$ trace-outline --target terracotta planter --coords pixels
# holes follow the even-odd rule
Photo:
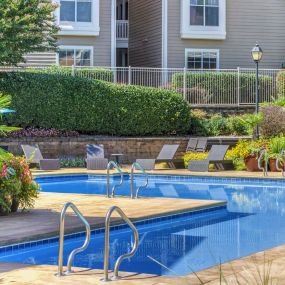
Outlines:
[[[278,172],[277,168],[276,167],[276,159],[271,159],[273,158],[269,159],[269,165],[270,171],[274,172]],[[279,162],[279,168],[283,168],[284,170],[284,164],[281,162]]]
[[[258,167],[258,161],[256,157],[257,156],[249,156],[247,157],[246,157],[244,161],[245,161],[245,166],[246,164],[247,171],[252,172],[260,171]]]
[[[14,213],[18,211],[19,205],[20,204],[18,200],[17,199],[13,199],[12,202],[11,208],[11,212]]]

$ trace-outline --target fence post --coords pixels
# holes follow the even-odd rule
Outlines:
[[[131,85],[132,82],[131,78],[132,74],[132,70],[130,65],[128,68],[128,85]]]
[[[186,100],[186,90],[187,86],[186,81],[187,69],[188,68],[184,67],[183,78],[183,99]]]
[[[72,65],[72,71],[71,69],[72,72],[71,73],[74,78],[75,74],[75,67],[76,66]]]
[[[240,106],[240,67],[237,67],[237,85],[238,83],[237,88],[237,105]]]

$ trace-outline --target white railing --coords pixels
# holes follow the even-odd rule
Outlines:
[[[170,68],[166,69],[156,68],[120,67],[115,68],[105,67],[65,67],[61,68],[54,66],[48,68],[38,67],[18,67],[0,68],[0,71],[24,71],[28,69],[36,69],[37,72],[49,72],[88,78],[102,80],[119,84],[129,84],[150,87],[178,92],[188,102],[193,106],[249,106],[255,104],[255,81],[256,83],[255,69],[242,68],[232,69],[206,70],[192,70],[177,68]],[[260,69],[260,102],[269,102],[280,96],[285,96],[285,70],[275,69]]]
[[[116,33],[117,39],[122,40],[127,40],[128,38],[128,20],[117,20],[116,23]]]

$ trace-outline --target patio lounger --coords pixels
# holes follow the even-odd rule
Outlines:
[[[171,168],[176,168],[175,163],[174,157],[179,147],[178,143],[174,145],[164,145],[161,150],[159,154],[156,159],[137,159],[136,162],[138,162],[144,169],[149,170],[153,170],[155,167],[155,163],[158,162],[166,162],[169,166]]]
[[[197,145],[198,143],[198,139],[196,138],[190,138],[187,145],[186,152],[195,152],[196,150]]]
[[[101,145],[88,144],[87,146],[86,144],[87,157],[86,159],[87,169],[92,170],[104,170],[107,168],[108,162],[108,158],[107,160],[104,156],[104,145],[100,144]]]
[[[34,145],[21,145],[22,148],[26,158],[29,163],[31,163],[38,164],[41,170],[56,170],[60,169],[60,166],[59,159],[44,159],[38,145],[36,144]]]
[[[207,148],[208,141],[207,138],[201,138],[197,140],[199,141],[198,142],[196,148],[196,152],[205,152]]]
[[[207,172],[209,169],[209,164],[214,164],[216,170],[232,170],[233,168],[233,162],[230,160],[224,160],[224,158],[229,147],[229,145],[213,145],[208,155],[207,159],[203,160],[194,160],[189,162],[188,166],[188,170],[191,171],[196,171]]]

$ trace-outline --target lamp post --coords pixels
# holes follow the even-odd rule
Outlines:
[[[259,63],[261,60],[263,56],[263,52],[259,45],[257,43],[256,46],[253,48],[251,53],[252,55],[253,60],[256,64],[256,115],[258,115],[259,111]],[[256,137],[258,140],[259,136],[259,127],[257,122],[256,129]]]

